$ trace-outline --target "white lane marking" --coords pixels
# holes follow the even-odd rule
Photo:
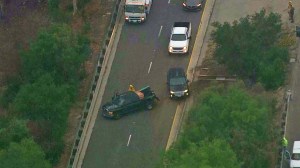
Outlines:
[[[170,2],[170,0],[168,0],[168,5]]]
[[[152,63],[151,61],[150,64],[148,71],[148,75],[149,74],[151,69]]]
[[[163,26],[161,26],[159,31],[158,38],[160,36]]]
[[[131,139],[131,134],[130,134],[127,144],[128,147]]]

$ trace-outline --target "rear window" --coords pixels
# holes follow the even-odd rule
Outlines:
[[[126,105],[133,102],[141,100],[140,99],[139,97],[135,92],[129,91],[125,93],[117,96],[117,97],[113,99],[112,103],[117,105],[120,106]]]
[[[186,35],[184,34],[173,34],[171,38],[172,41],[185,41],[186,39]]]

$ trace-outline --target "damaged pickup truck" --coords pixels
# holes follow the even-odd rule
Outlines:
[[[116,94],[116,95],[112,97],[112,101],[107,103],[102,106],[102,116],[106,118],[117,119],[121,118],[123,116],[135,111],[142,110],[142,109],[151,110],[153,107],[155,100],[159,100],[158,98],[148,85],[145,87],[137,91],[128,91],[120,94]]]

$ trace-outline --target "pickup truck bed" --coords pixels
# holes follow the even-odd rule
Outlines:
[[[176,27],[185,27],[189,29],[190,27],[190,22],[176,22],[173,24],[173,28]]]

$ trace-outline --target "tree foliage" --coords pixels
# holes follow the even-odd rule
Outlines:
[[[84,76],[84,61],[90,53],[89,42],[88,38],[84,34],[85,32],[72,31],[71,27],[65,24],[52,24],[49,28],[41,30],[36,38],[31,42],[29,47],[20,52],[22,65],[19,75],[9,82],[8,87],[1,96],[1,104],[8,108],[8,113],[14,117],[21,118],[29,121],[29,127],[35,141],[41,146],[45,153],[47,159],[54,165],[58,162],[64,146],[63,138],[67,125],[67,118],[71,103],[75,100],[78,90],[79,82]],[[3,146],[7,148],[10,142],[19,142],[28,136],[26,125],[18,123],[16,125],[4,124],[0,122],[0,150]],[[68,15],[59,10],[59,0],[48,0],[49,4],[49,12],[55,17],[66,16]],[[47,163],[46,166],[36,166],[39,167],[47,167]]]
[[[48,73],[55,77],[55,82],[60,84],[65,83],[73,83],[77,84],[79,80],[80,75],[80,69],[82,69],[82,64],[89,52],[88,45],[89,47],[89,41],[85,37],[77,35],[72,32],[71,28],[64,24],[62,25],[55,25],[48,29],[40,32],[36,40],[32,42],[28,51],[23,51],[21,55],[23,66],[23,71],[25,76],[27,80],[31,82],[34,81],[44,74]]]
[[[17,95],[13,104],[13,106],[17,113],[23,116],[28,119],[33,120],[43,120],[55,122],[58,121],[64,121],[67,116],[68,108],[70,104],[70,97],[68,93],[68,86],[66,85],[59,86],[54,83],[54,80],[51,75],[47,74],[40,77],[35,83],[23,85]]]
[[[8,79],[7,86],[6,90],[2,93],[0,98],[0,102],[3,108],[8,108],[9,104],[12,103],[19,90],[21,85],[22,85],[22,78],[21,80],[20,76],[16,76],[18,77],[15,77]]]
[[[28,128],[27,130],[26,123],[28,123],[24,120],[17,119],[13,118],[14,119],[10,119],[3,118],[0,122],[1,122],[0,129],[0,149],[4,149],[8,147],[9,145],[9,143],[14,142],[18,143],[19,142],[23,139],[29,137]]]
[[[243,167],[247,168],[270,167],[269,159],[267,154],[270,150],[267,145],[275,136],[271,129],[273,116],[271,105],[272,101],[268,100],[263,97],[254,97],[245,91],[241,85],[234,85],[227,88],[221,85],[210,88],[203,92],[200,99],[190,111],[186,126],[185,125],[184,132],[179,141],[175,145],[167,154],[164,163],[176,167],[190,167],[191,164],[197,163],[203,167],[226,167],[224,155],[228,157],[228,167]],[[223,163],[223,166],[218,166],[219,164]],[[206,158],[213,158],[213,161]],[[219,158],[223,162],[218,162]],[[194,150],[199,151],[197,154]],[[234,155],[230,152],[234,151]],[[225,153],[220,152],[224,150]],[[197,159],[192,157],[198,157]],[[234,159],[236,157],[238,161]],[[212,149],[216,147],[217,149]]]
[[[1,167],[10,168],[49,168],[51,167],[49,162],[45,159],[45,155],[41,148],[31,139],[23,139],[20,143],[16,143],[14,142],[10,143],[8,149],[0,151],[0,163]]]
[[[41,144],[46,153],[48,159],[53,163],[57,162],[63,149],[63,136],[65,132],[67,124],[68,111],[71,103],[70,95],[68,92],[69,88],[68,85],[56,85],[51,75],[47,74],[39,78],[35,83],[24,85],[20,90],[17,95],[13,104],[14,109],[17,114],[35,122],[39,123],[39,127],[44,133],[38,142],[40,144]]]
[[[218,167],[227,168],[240,168],[240,164],[237,159],[235,154],[228,143],[223,140],[216,139],[212,141],[203,141],[198,145],[189,141],[184,141],[179,143],[184,143],[187,147],[186,149],[179,152],[178,150],[174,149],[167,153],[165,160],[165,166],[163,167],[170,168],[214,168]]]
[[[230,73],[239,75],[242,79],[249,79],[253,82],[260,82],[264,85],[266,89],[275,89],[282,85],[285,79],[285,70],[288,59],[288,51],[286,47],[279,46],[277,42],[281,35],[282,30],[281,27],[281,19],[279,14],[271,13],[267,15],[265,10],[261,10],[260,12],[253,15],[242,18],[238,21],[234,21],[232,25],[227,22],[223,24],[217,22],[213,25],[217,28],[212,34],[212,39],[217,45],[215,56],[217,61],[226,65]]]

